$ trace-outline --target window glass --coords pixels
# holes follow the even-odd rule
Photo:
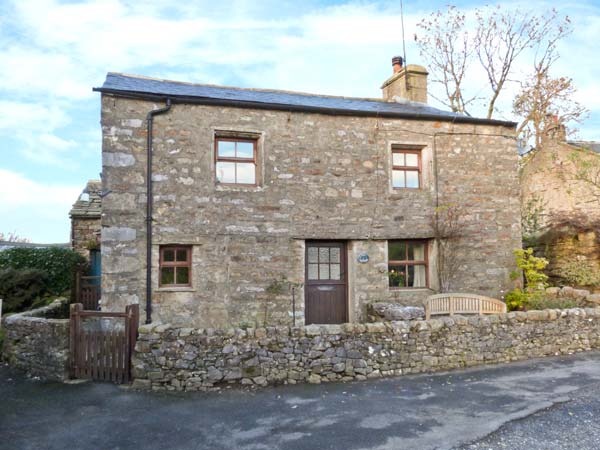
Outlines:
[[[409,282],[409,287],[426,287],[426,269],[425,265],[415,265],[411,266],[408,266],[410,271]]]
[[[316,247],[309,247],[308,250],[308,259],[309,263],[317,263],[318,261],[318,248]]]
[[[332,280],[340,280],[341,271],[340,270],[340,264],[331,264],[330,267],[330,276]]]
[[[402,261],[406,259],[406,246],[405,242],[401,241],[390,241],[388,245],[388,259],[391,261]]]
[[[425,247],[424,243],[420,242],[410,242],[408,245],[408,259],[410,260],[423,261],[425,258]]]
[[[254,143],[250,142],[237,142],[237,150],[236,157],[239,158],[244,158],[253,159],[254,157]]]
[[[392,175],[392,184],[394,188],[401,188],[405,187],[405,184],[404,171],[400,170],[393,170]]]
[[[406,186],[404,187],[411,188],[418,188],[419,186],[419,175],[417,171],[406,171]]]
[[[189,267],[176,267],[176,284],[189,284]]]
[[[319,279],[322,280],[328,280],[329,278],[329,264],[319,264]]]
[[[176,260],[179,262],[183,262],[187,261],[187,257],[188,251],[185,249],[178,249],[176,253]]]
[[[235,183],[235,163],[229,162],[217,162],[216,167],[216,172],[218,181],[222,183]]]
[[[235,163],[237,167],[237,178],[236,182],[239,184],[255,184],[255,174],[256,172],[254,163]]]
[[[223,157],[235,157],[235,142],[229,141],[218,141],[218,156]]]
[[[174,261],[175,259],[175,251],[172,249],[165,249],[163,252],[163,261]]]
[[[325,247],[321,247],[323,248],[319,248],[319,262],[324,263],[330,262],[329,261],[329,248]]]
[[[161,285],[165,285],[174,284],[175,278],[174,276],[175,272],[174,267],[162,267],[161,270],[161,276],[160,283]]]
[[[396,166],[405,166],[405,154],[403,153],[393,153],[393,165]]]
[[[406,155],[405,153],[406,162],[406,166],[418,167],[418,155],[414,153],[407,153]]]
[[[319,278],[318,273],[318,264],[309,264],[308,267],[308,279],[311,280],[316,280]]]
[[[340,261],[340,248],[335,247],[331,247],[333,248],[330,248],[330,258],[332,263],[339,263]]]

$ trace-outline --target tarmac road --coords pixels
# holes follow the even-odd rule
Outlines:
[[[469,449],[600,449],[600,352],[591,352],[567,357],[558,357],[430,375],[408,376],[362,382],[285,386],[252,391],[225,388],[222,392],[167,394],[137,392],[110,384],[86,383],[72,385],[32,380],[5,366],[0,366],[0,449],[146,449],[311,449]]]

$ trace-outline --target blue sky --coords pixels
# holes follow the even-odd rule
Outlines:
[[[391,74],[390,57],[401,52],[399,1],[259,1],[255,0],[182,2],[159,0],[151,2],[120,0],[70,1],[44,0],[0,0],[0,191],[0,232],[15,232],[36,242],[67,242],[69,238],[68,210],[89,178],[97,178],[101,168],[101,136],[99,124],[99,95],[90,89],[101,85],[107,71],[114,71],[187,81],[248,87],[284,89],[338,95],[380,97],[379,85]],[[600,5],[596,1],[564,3],[559,7],[549,2],[532,0],[525,4],[502,2],[505,7],[519,6],[540,11],[554,6],[572,18],[575,32],[560,45],[561,58],[553,74],[571,76],[579,90],[578,99],[591,110],[590,118],[580,127],[579,138],[600,140],[600,66],[596,47],[600,39]],[[445,6],[448,2],[407,0],[404,4],[408,59],[412,64],[421,62],[411,38],[420,19]],[[501,99],[500,106],[505,112],[496,117],[511,119],[510,107],[515,87],[511,85]],[[479,90],[486,89],[483,75],[474,71],[468,86]],[[459,2],[459,6],[469,11],[483,4],[475,2]],[[517,70],[524,74],[527,68],[524,62]]]

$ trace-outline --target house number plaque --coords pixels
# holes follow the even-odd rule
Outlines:
[[[357,259],[359,263],[367,263],[369,260],[369,255],[366,253],[363,253],[359,254]]]

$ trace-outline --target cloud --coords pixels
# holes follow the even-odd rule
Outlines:
[[[68,234],[65,229],[69,210],[81,191],[82,187],[57,184],[46,184],[35,181],[19,173],[0,168],[0,216],[2,220],[0,224],[0,232],[16,231],[18,235],[40,242],[68,242]]]

